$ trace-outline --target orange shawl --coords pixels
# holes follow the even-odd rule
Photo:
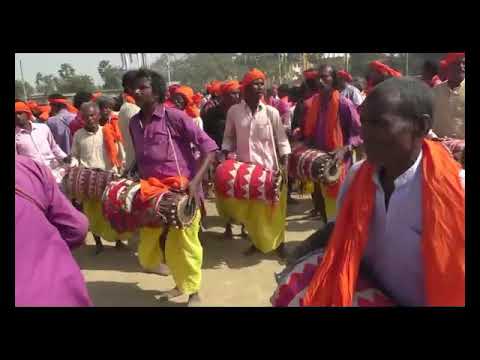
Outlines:
[[[324,143],[326,148],[321,150],[329,152],[342,148],[344,144],[343,134],[339,118],[340,93],[336,90],[334,90],[331,95],[329,102],[325,119],[325,138]],[[305,101],[307,104],[303,132],[304,138],[310,138],[315,136],[317,126],[319,122],[318,118],[322,104],[323,96],[320,94],[315,94],[312,98]],[[345,177],[346,171],[343,165],[340,180],[338,183],[326,187],[326,191],[329,196],[336,198],[341,184]]]
[[[136,103],[134,98],[126,93],[122,93],[123,102],[124,102],[135,104]]]
[[[161,180],[153,177],[146,179],[141,179],[140,181],[141,185],[140,190],[140,198],[142,202],[145,202],[164,192],[169,191],[170,188],[180,189],[184,189],[188,183],[188,178],[181,176],[171,176],[173,177],[168,177]]]
[[[121,163],[118,157],[118,144],[123,142],[122,134],[119,128],[118,121],[118,117],[113,115],[112,115],[108,122],[103,126],[103,132],[105,144],[108,156],[114,166],[120,167]]]
[[[425,140],[423,146],[422,173],[423,177],[422,192],[423,225],[422,242],[423,265],[425,276],[425,284],[426,304],[430,306],[465,306],[465,194],[459,179],[460,166],[443,147],[440,143]],[[360,263],[368,240],[369,228],[374,207],[375,189],[372,179],[374,167],[366,161],[360,168],[347,192],[322,262],[317,269],[304,297],[303,306],[351,306],[359,271]]]

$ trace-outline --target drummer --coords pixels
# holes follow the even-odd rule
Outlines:
[[[371,274],[378,287],[385,289],[398,304],[405,306],[465,306],[465,173],[441,144],[424,139],[432,126],[433,103],[431,90],[427,85],[416,79],[402,78],[386,80],[376,87],[367,98],[362,113],[362,130],[368,161],[357,162],[351,169],[343,185],[338,199],[339,211],[335,224],[328,226],[326,232],[310,239],[319,245],[329,238],[325,255],[306,291],[303,301],[303,305],[320,306],[351,306],[353,291],[360,267]],[[316,246],[306,247],[302,248],[295,256],[300,257]]]
[[[287,178],[288,158],[291,151],[290,145],[281,121],[278,110],[268,105],[261,103],[261,99],[264,94],[266,75],[258,69],[253,69],[244,75],[242,83],[244,98],[240,103],[233,106],[228,110],[222,148],[224,154],[235,153],[238,161],[259,165],[267,169],[283,171],[283,179]],[[220,215],[235,222],[244,224],[253,244],[244,254],[249,255],[259,250],[265,254],[277,250],[279,255],[283,256],[283,244],[285,237],[285,227],[287,186],[283,186],[279,204],[275,204],[251,199],[236,199],[224,198],[217,196],[216,202]]]
[[[310,216],[320,216],[325,224],[336,214],[335,203],[339,187],[348,167],[351,163],[351,155],[354,149],[358,148],[362,143],[360,136],[360,130],[361,126],[358,112],[354,104],[336,90],[336,72],[331,65],[321,65],[318,72],[320,87],[319,93],[314,95],[310,100],[311,104],[307,107],[302,124],[301,139],[308,146],[323,151],[330,152],[335,151],[335,160],[344,163],[343,173],[338,183],[330,186],[326,186],[315,182],[312,197],[314,206]]]
[[[72,158],[72,162],[78,162],[80,166],[92,169],[99,169],[104,171],[108,171],[112,170],[118,172],[117,168],[113,163],[107,152],[107,145],[104,134],[104,128],[99,125],[100,113],[98,104],[94,102],[86,102],[81,105],[80,112],[84,127],[76,132],[73,138],[73,142],[71,154]],[[115,241],[117,250],[125,247],[125,246],[104,218],[101,211],[101,201],[90,199],[83,202],[83,210],[90,222],[90,231],[92,232],[96,246],[96,255],[103,251],[102,237],[108,241]]]
[[[56,170],[70,161],[70,157],[65,154],[56,142],[50,129],[47,125],[39,123],[32,123],[33,117],[32,113],[28,106],[23,102],[15,102],[15,145],[16,153],[30,158],[37,162],[50,168],[58,183],[61,180]]]
[[[165,179],[176,180],[182,189],[186,189],[191,197],[197,197],[202,179],[214,157],[218,148],[214,141],[192,121],[190,117],[182,111],[164,106],[166,87],[165,79],[155,71],[141,69],[135,74],[134,85],[136,103],[142,110],[131,119],[129,126],[135,152],[135,156],[139,174],[142,179],[141,192],[161,193],[168,186],[160,182]],[[203,251],[199,238],[201,212],[197,210],[192,225],[183,229],[169,228],[141,228],[138,254],[140,263],[146,271],[158,272],[162,264],[166,264],[171,272],[176,285],[175,288],[165,293],[163,297],[170,299],[184,294],[189,296],[189,305],[200,302],[198,294],[201,283],[201,271]],[[192,142],[201,154],[201,160],[197,166],[191,148]],[[167,230],[164,249],[160,248],[160,237],[164,235]],[[163,265],[163,274],[168,275],[167,269]]]

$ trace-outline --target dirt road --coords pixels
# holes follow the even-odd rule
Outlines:
[[[207,200],[207,231],[200,235],[204,247],[203,278],[201,292],[201,306],[270,306],[269,299],[276,287],[274,274],[282,269],[283,265],[276,255],[255,254],[249,257],[242,254],[249,246],[248,240],[236,235],[233,240],[223,240],[223,220],[218,217],[214,202]],[[74,255],[78,262],[86,279],[89,292],[95,306],[125,306],[129,307],[160,306],[186,306],[187,296],[182,296],[170,301],[158,300],[160,292],[171,289],[174,285],[172,278],[143,273],[136,256],[136,244],[130,244],[132,250],[117,250],[110,244],[106,243],[105,251],[98,255],[94,255],[95,245],[90,233],[87,239],[87,245],[75,251]],[[311,199],[306,198],[297,198],[300,203],[289,206],[286,237],[287,247],[293,246],[302,241],[322,225],[321,221],[305,219],[307,213],[311,206]],[[234,234],[240,234],[240,227],[234,227]]]

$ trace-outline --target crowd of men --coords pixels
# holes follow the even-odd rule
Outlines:
[[[210,81],[203,94],[184,84],[167,86],[163,77],[154,71],[143,69],[127,72],[122,78],[123,94],[114,100],[101,94],[77,93],[71,102],[61,94],[50,94],[47,104],[15,100],[16,197],[15,296],[17,306],[92,306],[84,280],[70,250],[83,243],[88,230],[93,233],[97,254],[103,250],[102,240],[113,241],[119,249],[126,246],[122,241],[138,237],[138,259],[145,271],[173,277],[176,287],[162,294],[167,300],[186,293],[190,306],[200,303],[203,251],[199,237],[206,214],[204,198],[214,196],[219,215],[225,219],[225,238],[232,238],[232,223],[242,224],[242,235],[249,238],[251,246],[245,254],[275,252],[290,264],[318,248],[325,248],[325,257],[307,288],[303,306],[350,306],[359,268],[365,266],[381,288],[386,290],[401,305],[464,305],[464,176],[465,110],[465,53],[449,53],[438,65],[431,61],[425,63],[421,79],[403,76],[400,72],[379,61],[372,61],[365,77],[353,77],[345,70],[336,71],[330,64],[306,70],[300,86],[282,84],[265,90],[266,74],[253,68],[240,80]],[[103,215],[101,200],[68,200],[59,188],[66,167],[78,166],[114,172],[124,177],[136,174],[141,180],[140,198],[146,201],[165,189],[184,190],[198,205],[193,223],[185,228],[164,227],[138,229],[135,233],[114,231]],[[275,205],[254,198],[240,199],[212,194],[215,170],[226,158],[280,172],[285,184]],[[339,183],[305,183],[289,174],[289,156],[298,144],[333,154],[336,162],[344,165]],[[312,209],[309,216],[321,219],[325,226],[292,251],[285,251],[286,207],[296,201],[292,196],[295,191],[312,193]]]

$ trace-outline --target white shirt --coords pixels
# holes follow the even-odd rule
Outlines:
[[[72,150],[71,154],[79,163],[82,166],[90,168],[96,168],[104,170],[110,170],[113,166],[106,151],[103,134],[102,126],[100,126],[95,134],[87,131],[83,128],[79,130],[74,134]]]
[[[275,155],[280,163],[280,157],[290,154],[291,150],[278,110],[268,105],[263,104],[260,102],[254,115],[253,116],[251,110],[243,99],[240,103],[232,106],[227,113],[226,123],[222,148],[224,150],[236,152],[238,161],[258,164],[268,169],[276,169]],[[274,142],[278,150],[278,154],[275,153],[275,149]]]
[[[421,152],[415,163],[394,181],[395,188],[389,199],[388,212],[385,207],[385,194],[379,180],[378,172],[374,172],[373,181],[376,187],[375,204],[369,230],[369,237],[363,259],[375,278],[400,305],[409,306],[425,306],[423,263],[421,251],[422,217],[422,169],[420,165],[423,156]],[[337,214],[354,176],[364,161],[361,161],[353,165],[345,181],[340,190],[337,202]],[[462,168],[459,175],[463,188],[464,184],[465,173]]]
[[[125,166],[128,170],[132,164],[135,159],[135,154],[133,144],[130,133],[129,128],[129,123],[131,118],[140,111],[140,107],[136,105],[131,103],[125,102],[121,107],[118,115],[119,121],[119,127],[123,137],[124,142],[125,158]]]

